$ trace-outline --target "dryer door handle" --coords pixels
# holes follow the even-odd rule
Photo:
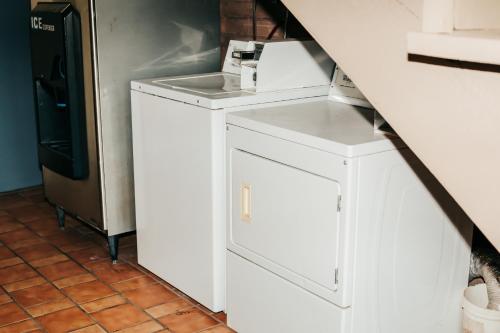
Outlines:
[[[248,184],[242,184],[241,189],[241,220],[247,223],[251,223],[251,213],[252,195],[251,186]]]

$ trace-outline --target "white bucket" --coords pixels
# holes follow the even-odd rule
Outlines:
[[[488,299],[486,285],[484,284],[480,284],[467,288],[464,293],[463,307],[464,313],[463,325],[464,327],[464,333],[500,333],[500,311],[491,310],[487,309]]]

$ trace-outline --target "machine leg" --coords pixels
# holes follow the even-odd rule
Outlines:
[[[65,226],[65,213],[62,207],[57,206],[56,208],[56,212],[59,228],[62,230],[64,230]]]
[[[118,257],[119,237],[118,235],[114,235],[112,236],[108,236],[108,244],[110,256],[113,263],[113,264],[117,263]]]

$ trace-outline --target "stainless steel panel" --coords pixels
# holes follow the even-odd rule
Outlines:
[[[219,0],[71,0],[72,5],[80,12],[82,24],[82,35],[84,58],[84,68],[90,177],[84,181],[73,181],[46,169],[43,173],[45,190],[48,199],[111,235],[119,234],[135,229],[135,223],[130,108],[130,81],[135,79],[218,71],[220,64],[219,37],[220,22],[219,15]],[[32,7],[36,5],[37,0],[32,0]]]
[[[215,71],[219,70],[220,63],[219,36],[219,0],[199,0],[195,1],[175,0],[95,0],[96,21],[99,98],[100,143],[102,154],[102,160],[105,215],[104,218],[110,235],[124,232],[135,229],[130,100],[130,81],[134,79]]]
[[[97,139],[95,125],[94,82],[93,78],[92,45],[90,19],[90,10],[88,0],[72,0],[71,3],[78,11],[81,17],[82,31],[84,78],[86,116],[87,134],[87,141],[89,157],[89,176],[87,180],[81,181],[75,181],[60,175],[43,167],[43,175],[45,194],[51,202],[63,207],[66,210],[76,215],[100,229],[103,229],[102,210],[99,180],[99,173],[97,147]],[[32,0],[32,7],[34,7],[38,1]],[[46,2],[58,2],[55,0],[43,1]]]

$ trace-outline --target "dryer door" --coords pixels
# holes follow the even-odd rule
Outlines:
[[[340,193],[340,187],[337,181],[268,159],[239,150],[233,150],[231,154],[231,209],[230,240],[234,248],[240,248],[243,256],[297,284],[323,296],[329,295],[337,289],[336,272],[338,257],[339,216],[337,203]]]

